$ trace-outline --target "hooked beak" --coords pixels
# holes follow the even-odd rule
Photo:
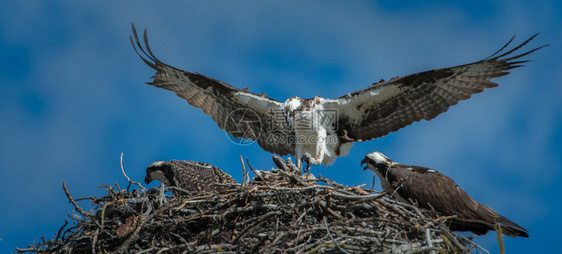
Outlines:
[[[366,165],[363,167],[364,164],[368,164],[368,162],[367,158],[364,158],[361,162],[361,166],[362,166],[364,171],[365,170],[367,169],[367,165]]]
[[[144,183],[148,185],[152,180],[150,177],[150,175],[147,175],[145,178]]]

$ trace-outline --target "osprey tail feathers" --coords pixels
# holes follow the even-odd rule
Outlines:
[[[502,233],[508,236],[513,237],[519,236],[524,237],[529,237],[527,230],[522,227],[514,222],[500,215],[496,220],[496,224],[500,224],[502,231]]]
[[[522,227],[514,222],[497,213],[496,211],[489,207],[480,203],[479,204],[476,212],[478,216],[482,218],[489,223],[489,229],[495,230],[498,224],[501,226],[502,232],[504,234],[511,237],[515,237],[519,236],[524,237],[529,237],[527,230]]]

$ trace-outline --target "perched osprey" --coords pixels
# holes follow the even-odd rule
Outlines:
[[[244,89],[239,89],[222,82],[203,75],[178,69],[162,62],[154,56],[149,47],[146,30],[144,32],[144,48],[139,41],[134,24],[131,41],[135,50],[146,64],[157,71],[150,85],[172,91],[192,105],[199,108],[217,122],[219,127],[235,137],[254,140],[265,150],[282,156],[289,155],[295,156],[297,167],[302,168],[303,158],[309,164],[332,164],[338,156],[346,156],[355,141],[365,141],[381,137],[421,120],[429,120],[446,111],[449,107],[469,98],[474,94],[498,85],[489,80],[508,74],[510,69],[522,66],[523,61],[518,59],[545,46],[514,55],[516,51],[533,39],[536,35],[507,52],[500,54],[511,42],[513,38],[495,54],[481,61],[449,68],[437,69],[379,82],[359,91],[352,92],[335,99],[322,98],[318,96],[308,99],[293,97],[281,102],[261,94],[252,93]]]
[[[497,225],[501,226],[503,234],[512,237],[520,236],[524,237],[528,237],[527,230],[510,220],[500,215],[491,208],[476,201],[472,198],[463,190],[450,178],[435,170],[423,167],[405,165],[392,161],[380,152],[374,152],[369,154],[362,160],[361,165],[367,164],[364,170],[368,168],[374,171],[380,180],[383,190],[399,201],[412,204],[422,208],[433,209],[442,215],[449,216],[456,215],[457,217],[453,218],[449,226],[451,230],[460,231],[470,231],[476,234],[481,235],[486,233],[490,230],[495,230]]]
[[[146,171],[145,183],[148,184],[153,180],[157,180],[163,183],[167,186],[171,186],[178,187],[187,191],[199,193],[203,192],[212,193],[225,189],[226,187],[217,185],[216,183],[223,184],[236,184],[237,182],[228,174],[216,167],[203,162],[187,161],[171,160],[170,162],[162,161],[158,161],[151,164]],[[178,191],[172,190],[175,196],[182,195]]]

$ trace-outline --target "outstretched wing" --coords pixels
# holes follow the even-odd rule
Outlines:
[[[384,136],[391,132],[396,131],[417,121],[433,119],[438,115],[448,110],[450,106],[456,105],[459,101],[469,99],[473,94],[480,93],[485,89],[497,86],[491,79],[509,74],[508,70],[523,66],[522,64],[528,61],[518,59],[548,45],[539,47],[514,56],[510,55],[532,40],[536,34],[518,46],[504,53],[499,54],[512,42],[513,38],[504,46],[490,57],[474,63],[447,68],[437,69],[392,79],[386,82],[382,81],[367,88],[326,102],[324,106],[338,109],[339,115],[338,129],[341,136],[354,141],[364,141]]]
[[[237,138],[251,139],[257,141],[262,148],[270,152],[282,155],[294,154],[294,133],[291,129],[284,126],[284,122],[279,119],[278,115],[282,110],[282,103],[263,95],[254,94],[244,90],[238,89],[220,81],[199,74],[181,70],[163,63],[155,57],[149,48],[146,29],[144,33],[144,49],[139,40],[134,24],[132,25],[134,39],[130,36],[131,42],[136,52],[146,64],[157,71],[150,85],[175,92],[177,96],[185,99],[190,105],[199,108],[216,122],[220,128]]]

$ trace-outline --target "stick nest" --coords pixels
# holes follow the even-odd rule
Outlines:
[[[259,175],[242,185],[232,184],[215,193],[192,193],[175,197],[164,193],[171,188],[160,187],[147,190],[137,183],[131,181],[127,189],[122,189],[117,186],[101,186],[107,190],[107,196],[100,198],[90,197],[77,200],[91,200],[94,208],[88,212],[83,210],[72,197],[63,183],[65,192],[76,212],[71,216],[73,223],[66,222],[51,240],[31,244],[28,248],[17,248],[16,252],[68,253],[254,253],[452,253],[478,252],[480,248],[469,239],[451,232],[445,225],[449,218],[439,217],[432,211],[427,211],[389,199],[385,194],[368,192],[360,187],[345,187],[325,178],[316,179],[283,170],[253,172]],[[137,184],[140,188],[131,189],[132,184]]]

